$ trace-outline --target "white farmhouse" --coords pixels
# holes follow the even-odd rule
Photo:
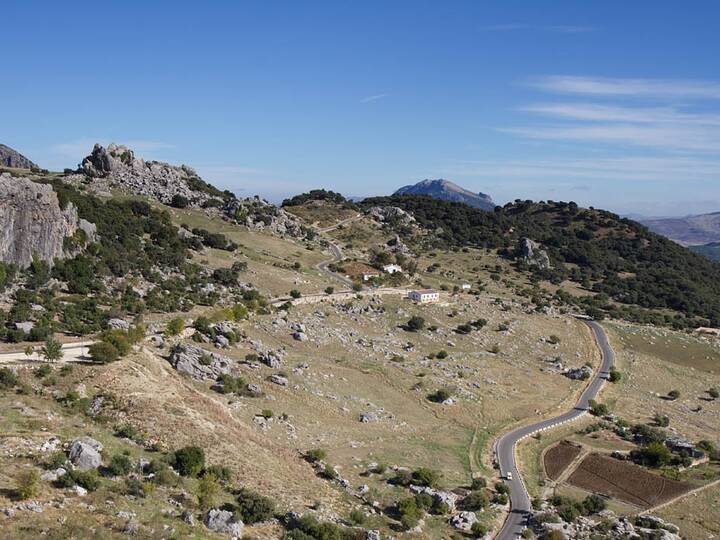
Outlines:
[[[462,290],[469,290],[471,289],[471,285],[468,283],[463,283],[461,287]]]
[[[383,266],[383,271],[387,273],[392,274],[399,272],[400,274],[403,271],[401,266],[396,264],[389,264]]]
[[[420,303],[426,303],[437,302],[439,299],[439,292],[431,289],[426,289],[420,290],[411,291],[408,295],[409,298],[414,301]]]

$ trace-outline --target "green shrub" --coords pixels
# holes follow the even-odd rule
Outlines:
[[[216,477],[212,474],[204,474],[198,481],[196,488],[196,494],[200,511],[205,512],[217,505],[218,498],[221,491],[221,487]]]
[[[18,383],[18,379],[15,373],[9,368],[0,368],[0,389],[9,389],[13,387]]]
[[[37,470],[33,469],[28,471],[23,472],[18,482],[16,490],[17,497],[21,500],[26,500],[35,497],[39,490],[40,475]]]
[[[275,508],[275,504],[273,500],[246,488],[242,488],[238,492],[236,499],[237,503],[237,511],[243,522],[247,524],[252,524],[270,519],[274,516]]]
[[[140,439],[140,435],[137,429],[133,425],[126,423],[116,428],[115,432],[115,436],[122,438],[126,438],[132,440],[136,440]]]
[[[202,470],[205,464],[205,456],[202,448],[195,446],[186,446],[174,452],[172,459],[172,464],[175,469],[180,475],[193,477],[198,475]]]
[[[441,403],[452,397],[453,394],[451,390],[447,388],[442,388],[437,390],[432,394],[431,393],[428,397],[429,400],[437,403]]]
[[[310,462],[313,463],[324,460],[326,459],[327,455],[326,451],[322,449],[312,449],[307,451],[304,455],[305,459]]]
[[[77,485],[89,491],[95,491],[100,485],[100,481],[95,470],[85,471],[70,469],[58,479],[57,484],[61,487],[72,487]]]
[[[354,508],[350,513],[349,518],[352,523],[359,526],[363,525],[365,522],[367,517],[364,511],[359,508]]]
[[[174,336],[180,334],[185,328],[185,322],[183,318],[177,317],[172,319],[168,322],[166,326],[165,333],[168,336]]]
[[[484,509],[488,505],[489,499],[487,495],[484,491],[476,490],[478,491],[473,491],[461,500],[461,505],[464,510],[477,511]]]
[[[52,373],[53,369],[52,368],[49,364],[42,364],[35,369],[33,373],[37,378],[43,378],[47,376]]]
[[[415,332],[423,329],[425,325],[425,318],[418,316],[412,316],[407,322],[405,326],[408,331]]]
[[[412,483],[422,486],[432,487],[436,487],[439,481],[440,476],[438,472],[428,468],[419,468],[412,472]]]
[[[487,526],[479,522],[474,522],[471,527],[471,532],[474,536],[479,537],[483,537],[487,534],[488,530]]]
[[[89,356],[95,361],[104,364],[110,363],[116,361],[121,355],[114,345],[108,342],[100,341],[89,346]]]
[[[113,476],[123,476],[127,474],[132,470],[133,466],[132,462],[128,456],[123,454],[116,454],[113,455],[107,468],[108,473]]]
[[[471,486],[471,490],[475,491],[478,490],[485,488],[487,485],[487,480],[483,477],[475,477],[472,479]]]

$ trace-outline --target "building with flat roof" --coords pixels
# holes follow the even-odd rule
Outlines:
[[[390,274],[398,273],[402,273],[403,270],[401,266],[396,264],[389,264],[383,266],[383,271]]]
[[[439,292],[432,289],[425,289],[421,290],[417,290],[411,291],[408,295],[409,298],[414,301],[420,303],[426,303],[435,302],[439,301]]]

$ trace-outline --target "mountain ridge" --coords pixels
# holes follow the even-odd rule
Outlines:
[[[0,165],[5,167],[23,169],[28,169],[39,168],[36,164],[19,152],[8,146],[0,143]]]
[[[640,222],[651,230],[685,246],[694,245],[702,245],[720,241],[720,211],[702,214],[690,215],[684,217],[647,219],[640,220]]]
[[[415,184],[403,186],[394,192],[393,195],[427,195],[437,199],[453,202],[460,202],[472,207],[490,211],[495,209],[495,204],[490,196],[481,192],[475,193],[460,186],[446,179],[425,179]]]

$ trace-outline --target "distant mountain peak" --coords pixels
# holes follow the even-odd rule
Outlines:
[[[425,179],[413,185],[403,186],[393,194],[398,195],[408,194],[417,195],[425,195],[444,200],[463,203],[476,208],[489,211],[495,209],[495,204],[490,196],[484,193],[475,193],[460,186],[446,179]]]
[[[0,166],[11,168],[28,169],[37,168],[37,165],[27,158],[15,150],[3,144],[0,144]]]

